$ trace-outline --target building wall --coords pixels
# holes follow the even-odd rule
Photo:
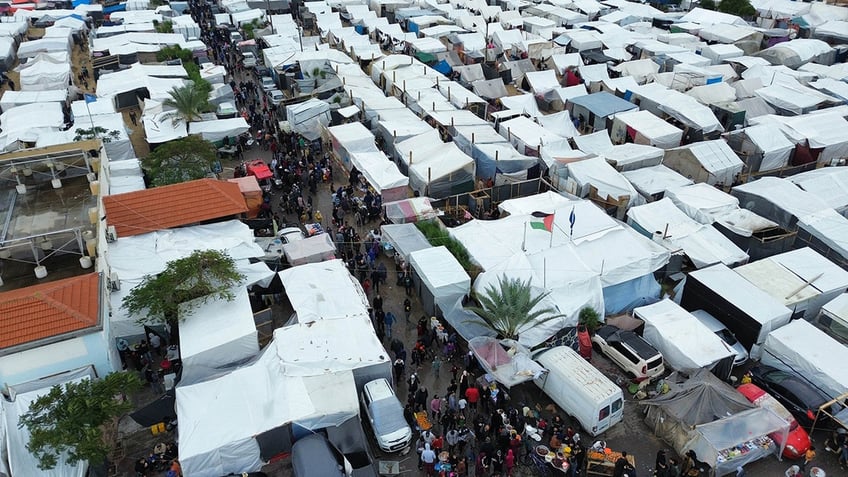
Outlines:
[[[93,365],[99,378],[113,371],[103,332],[99,331],[82,336],[0,357],[0,385],[14,385],[38,379],[58,373],[89,365]]]

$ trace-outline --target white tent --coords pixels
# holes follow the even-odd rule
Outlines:
[[[232,472],[258,471],[264,463],[260,455],[260,447],[256,437],[262,433],[291,423],[320,412],[311,400],[303,377],[288,375],[284,366],[258,363],[234,371],[221,377],[192,385],[181,385],[176,388],[176,411],[181,427],[180,433],[179,460],[184,474],[201,477],[217,477]]]
[[[704,141],[676,148],[666,150],[663,164],[689,178],[697,182],[705,182],[711,185],[730,185],[734,183],[736,178],[742,171],[744,164],[726,142],[722,138],[710,141]]]
[[[807,378],[832,397],[837,397],[848,391],[848,368],[844,365],[848,360],[848,348],[805,320],[795,320],[787,325],[769,334],[763,346],[762,363],[780,369],[797,373]]]
[[[593,133],[574,137],[574,141],[580,151],[603,156],[619,171],[634,171],[647,167],[660,165],[662,161],[664,152],[662,149],[648,145],[628,143],[613,145],[610,139],[608,131],[604,129]]]
[[[741,209],[737,198],[705,183],[699,183],[690,185],[677,187],[667,190],[665,196],[672,200],[676,206],[695,221],[707,225],[717,223],[737,234],[748,237],[757,231],[774,228],[779,225],[746,209]]]
[[[774,128],[766,125],[756,125],[744,129],[743,134],[749,139],[756,150],[751,152],[758,152],[762,154],[762,159],[759,166],[755,172],[768,171],[785,167],[788,163],[795,146],[793,143],[782,134],[774,134]],[[747,152],[743,148],[743,152]]]
[[[17,91],[9,90],[5,91],[0,99],[0,109],[5,110],[15,107],[33,103],[52,102],[63,104],[68,101],[68,89],[64,89],[37,91]]]
[[[793,315],[800,313],[808,320],[814,319],[823,305],[848,289],[848,272],[810,248],[806,247],[776,255],[736,268],[735,271],[785,305],[793,310]]]
[[[681,305],[687,309],[702,308],[727,325],[735,334],[738,340],[750,349],[752,358],[759,359],[760,346],[773,331],[789,323],[792,314],[791,310],[723,264],[718,264],[690,273],[684,290]]]
[[[130,159],[122,161],[109,161],[109,172],[108,191],[104,191],[104,195],[110,195],[146,189],[139,159]],[[103,186],[101,184],[101,191]]]
[[[558,209],[571,204],[572,200],[554,191],[548,191],[540,194],[505,200],[498,204],[499,209],[504,213],[511,215],[528,215],[538,211],[547,214],[551,214]]]
[[[296,266],[282,271],[278,273],[291,303],[297,323],[306,324],[319,320],[339,319],[366,314],[369,307],[368,299],[360,285],[350,274],[342,260],[330,260],[323,262]]]
[[[407,188],[409,183],[409,178],[401,173],[395,163],[389,160],[382,151],[373,151],[369,152],[358,152],[351,154],[351,164],[360,171],[374,190],[382,196],[383,201],[387,202],[404,199],[408,196]]]
[[[720,262],[728,266],[748,261],[748,255],[712,226],[699,224],[677,208],[669,198],[664,198],[658,201],[632,208],[628,212],[628,222],[647,236],[660,235],[654,239],[672,251],[683,250],[697,269]]]
[[[848,216],[848,167],[828,167],[805,172],[787,178],[802,189],[820,198],[829,206],[844,216]]]
[[[665,191],[673,188],[692,184],[693,182],[665,166],[661,164],[659,165],[646,167],[638,169],[622,172],[622,174],[644,198],[650,201],[663,197]]]
[[[726,378],[729,374],[736,355],[735,351],[695,317],[670,299],[665,299],[654,304],[634,309],[634,316],[644,321],[645,325],[643,337],[662,353],[664,362],[675,370],[691,373],[701,368],[706,368],[718,373],[720,378]]]
[[[243,133],[249,130],[249,126],[244,118],[239,116],[234,118],[195,122],[190,123],[188,133],[191,134],[198,134],[204,139],[211,142],[215,142],[220,141],[227,137],[235,139]]]
[[[11,386],[9,390],[13,400],[0,399],[0,405],[4,408],[5,418],[2,423],[6,430],[6,450],[8,450],[10,476],[76,477],[83,477],[87,475],[88,465],[87,461],[70,464],[66,453],[59,453],[55,468],[48,470],[43,470],[38,467],[39,461],[26,447],[29,442],[31,435],[26,427],[19,427],[19,417],[28,411],[31,403],[49,392],[54,385],[61,385],[72,382],[77,383],[87,379],[94,379],[94,369],[90,367],[85,367],[22,384]]]
[[[180,308],[180,354],[183,365],[181,385],[189,385],[203,380],[215,374],[221,368],[255,356],[259,350],[257,333],[247,289],[243,286],[237,286],[228,291],[235,297],[230,301],[209,297],[184,304]]]
[[[597,195],[603,199],[610,198],[617,201],[627,197],[627,207],[643,204],[645,199],[634,189],[632,185],[622,174],[617,171],[602,157],[597,156],[567,163],[565,167],[566,177],[560,180],[565,179],[566,192],[570,193],[582,198],[588,198],[593,189],[597,191]],[[559,167],[554,166],[550,175],[559,174]]]
[[[442,143],[439,134],[436,130],[430,129],[427,133],[421,134],[396,144],[395,148],[399,159],[408,169],[410,187],[421,195],[436,198],[448,197],[463,190],[467,190],[472,187],[475,174],[475,164],[472,158],[460,150],[454,142]]]
[[[464,296],[470,291],[471,281],[469,276],[456,259],[445,246],[438,246],[411,252],[409,260],[411,266],[414,271],[414,276],[422,285],[419,291],[424,309],[432,314],[436,302]]]
[[[613,141],[617,143],[624,143],[628,135],[635,144],[644,144],[666,149],[677,147],[682,139],[683,131],[661,119],[648,111],[637,111],[631,112],[619,113],[615,115],[611,135]]]
[[[328,125],[331,120],[329,103],[314,98],[305,102],[286,106],[286,117],[293,131],[302,135],[308,139],[313,140],[319,137],[324,127]]]

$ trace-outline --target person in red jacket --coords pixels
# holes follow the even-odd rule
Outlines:
[[[478,403],[480,396],[478,388],[475,386],[471,386],[465,391],[465,396],[470,408],[476,412],[478,407]]]

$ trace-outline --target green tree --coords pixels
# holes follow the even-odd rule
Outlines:
[[[748,0],[721,0],[718,5],[717,9],[722,12],[746,18],[750,18],[756,16],[756,10]]]
[[[231,288],[246,278],[237,269],[234,261],[226,252],[214,250],[196,250],[189,256],[168,262],[165,270],[157,275],[145,276],[141,284],[131,290],[123,300],[122,305],[131,315],[138,316],[138,323],[166,323],[172,326],[172,341],[178,341],[179,306],[192,301],[192,306],[198,306],[211,298],[230,301],[234,299]]]
[[[162,144],[155,149],[142,159],[142,166],[154,187],[179,183],[208,177],[217,159],[217,152],[213,144],[194,134],[189,136]]]
[[[159,22],[158,20],[153,20],[153,24],[156,32],[159,33],[173,33],[173,23],[170,21]]]
[[[520,332],[534,326],[553,320],[563,318],[563,314],[556,314],[556,310],[550,307],[533,310],[549,293],[543,293],[533,298],[529,279],[527,283],[517,278],[509,278],[500,276],[497,288],[494,284],[487,286],[484,295],[476,297],[482,307],[469,307],[465,308],[480,316],[484,326],[494,331],[502,338],[517,339]]]
[[[93,464],[99,464],[106,461],[115,443],[113,435],[117,428],[117,419],[134,408],[124,393],[132,393],[141,388],[142,383],[136,374],[124,372],[110,374],[99,380],[90,380],[54,386],[49,392],[31,403],[27,412],[20,417],[19,428],[26,427],[31,435],[27,448],[39,461],[39,469],[46,470],[54,468],[61,454],[66,453],[68,462],[88,461]]]
[[[75,131],[75,136],[73,140],[76,142],[84,140],[88,140],[98,138],[104,143],[109,143],[120,138],[120,131],[116,130],[108,130],[105,128],[99,126],[95,126],[92,128],[77,128]]]
[[[717,9],[717,4],[716,6],[715,0],[701,0],[700,5],[701,8],[708,10],[713,10],[713,11]]]
[[[210,108],[208,100],[209,91],[192,82],[183,86],[173,88],[169,93],[169,97],[163,101],[163,105],[174,109],[167,113],[171,118],[174,125],[181,121],[188,123],[201,119],[201,113],[208,111]]]
[[[585,325],[588,331],[592,334],[601,325],[600,316],[598,312],[592,308],[588,307],[584,307],[584,308],[580,310],[578,318],[578,323]]]

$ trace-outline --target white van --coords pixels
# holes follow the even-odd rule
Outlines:
[[[565,412],[579,421],[584,430],[593,436],[597,436],[623,419],[623,394],[620,388],[570,347],[561,346],[542,351],[533,358],[549,371],[533,381],[538,387],[548,395]]]

